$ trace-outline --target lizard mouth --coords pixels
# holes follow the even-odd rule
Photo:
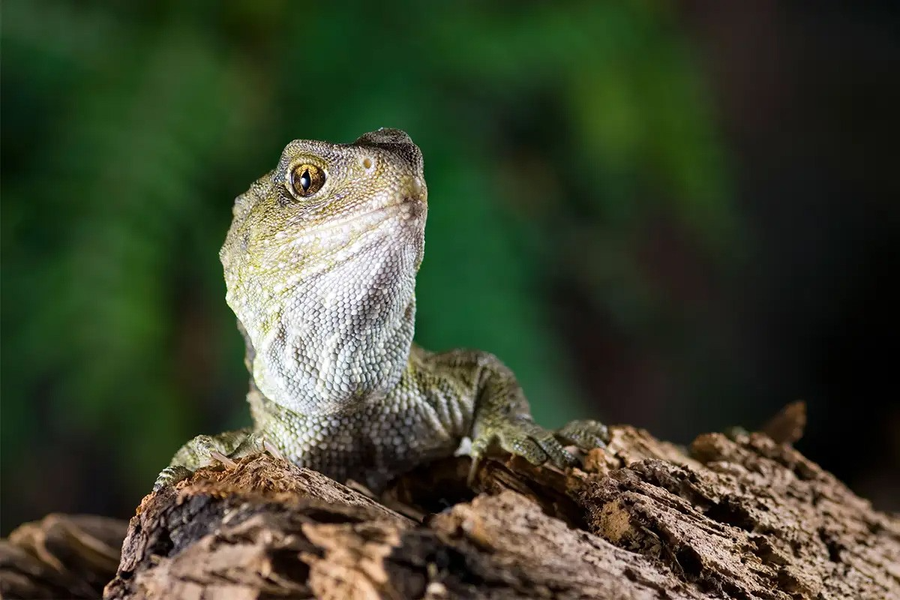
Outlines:
[[[374,207],[356,217],[352,217],[348,220],[366,220],[374,218],[379,221],[386,220],[397,217],[404,221],[415,221],[424,220],[427,214],[427,189],[421,179],[415,178],[406,182],[396,195],[381,206]]]
[[[425,216],[427,212],[427,202],[423,187],[419,184],[414,184],[408,189],[402,191],[397,198],[385,205],[371,211],[367,214],[378,214],[390,217],[398,217],[402,220],[416,220]]]
[[[426,211],[426,204],[421,198],[412,196],[405,197],[399,202],[391,206],[390,208],[396,208],[399,212],[401,217],[405,220],[418,218],[424,215]]]

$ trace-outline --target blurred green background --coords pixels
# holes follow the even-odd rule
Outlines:
[[[347,142],[381,125],[406,129],[424,152],[430,204],[426,257],[418,282],[418,341],[434,350],[466,345],[493,351],[517,371],[540,421],[551,426],[580,415],[645,426],[658,436],[687,443],[698,433],[731,425],[758,426],[785,404],[801,397],[810,403],[810,429],[799,447],[883,507],[900,509],[900,415],[889,353],[877,345],[896,342],[898,222],[896,159],[898,23],[887,2],[854,9],[825,3],[815,10],[761,3],[728,9],[715,2],[434,3],[424,2],[80,2],[7,0],[2,7],[2,510],[1,533],[52,510],[128,516],[181,443],[194,435],[248,424],[241,340],[227,305],[217,253],[230,221],[232,199],[274,166],[284,145],[295,137]]]

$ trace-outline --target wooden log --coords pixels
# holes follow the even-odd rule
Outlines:
[[[464,457],[441,460],[404,476],[376,500],[358,486],[344,486],[320,474],[263,454],[239,460],[236,468],[204,468],[191,479],[146,497],[128,527],[118,572],[105,589],[105,598],[264,598],[287,597],[352,598],[752,598],[777,599],[900,598],[900,518],[880,513],[790,446],[762,434],[701,434],[687,450],[658,440],[638,428],[615,427],[609,448],[590,451],[582,468],[565,472],[533,466],[521,460],[488,459],[478,473],[474,492],[464,484],[470,461]],[[16,542],[17,532],[0,553],[0,582],[9,581],[9,548],[35,553]],[[797,428],[787,423],[796,411],[776,424],[786,440],[796,439]],[[4,597],[16,597],[3,582]]]

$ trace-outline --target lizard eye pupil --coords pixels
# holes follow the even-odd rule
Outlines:
[[[291,179],[290,183],[293,194],[297,197],[308,197],[313,195],[324,185],[325,179],[325,174],[323,170],[313,165],[304,164],[296,167],[291,171]]]

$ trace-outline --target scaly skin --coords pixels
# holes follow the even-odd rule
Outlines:
[[[155,489],[183,478],[201,466],[266,449],[339,480],[356,479],[378,491],[394,476],[431,459],[452,455],[464,437],[471,438],[474,463],[497,447],[539,464],[549,461],[561,468],[576,462],[564,445],[588,448],[605,444],[607,429],[595,421],[577,421],[553,432],[532,422],[527,401],[512,372],[491,354],[465,349],[433,354],[413,343],[415,308],[415,277],[423,257],[427,199],[421,152],[403,131],[384,129],[363,135],[353,144],[338,145],[315,141],[293,141],[284,149],[277,168],[257,181],[235,201],[233,222],[220,254],[228,290],[226,300],[235,313],[247,346],[246,364],[252,375],[248,398],[255,426],[214,436],[199,436],[186,444],[157,479]]]

